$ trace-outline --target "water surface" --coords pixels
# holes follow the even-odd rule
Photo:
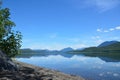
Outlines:
[[[29,58],[17,58],[17,60],[28,63],[42,67],[43,67],[56,70],[66,73],[74,75],[82,76],[82,77],[87,79],[88,80],[120,80],[120,62],[118,61],[107,58],[101,57],[102,58],[96,57],[89,57],[78,55],[74,55],[70,56],[72,55],[66,57],[61,55],[49,55],[47,56],[33,56]]]

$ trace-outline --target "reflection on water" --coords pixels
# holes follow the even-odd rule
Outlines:
[[[117,62],[115,61],[112,62],[112,58],[111,61],[109,58],[105,58],[101,57],[102,58],[94,57],[88,57],[77,55],[72,55],[71,57],[67,57],[60,55],[51,55],[47,56],[43,56],[35,57],[35,56],[28,58],[17,58],[17,60],[28,63],[43,67],[52,69],[61,71],[67,73],[75,75],[79,75],[89,80],[120,80],[120,63],[118,60]]]

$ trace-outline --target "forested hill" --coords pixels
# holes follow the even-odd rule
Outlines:
[[[120,52],[120,42],[116,42],[116,43],[106,46],[100,47],[92,47],[86,48],[83,50],[79,52],[100,52],[98,53],[103,52]]]
[[[100,57],[105,57],[115,59],[120,60],[120,42],[117,42],[110,45],[101,47],[92,47],[86,48],[82,50],[76,50],[71,52],[71,53],[78,54],[82,54],[86,56]]]

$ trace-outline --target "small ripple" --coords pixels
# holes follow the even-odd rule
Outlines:
[[[102,69],[102,67],[100,66],[93,66],[93,68],[98,69]]]
[[[100,73],[99,76],[103,76],[104,74],[105,73]]]
[[[120,64],[115,64],[117,65],[113,65],[116,67],[120,67]]]
[[[107,74],[112,74],[112,72],[107,72]]]
[[[116,73],[113,73],[113,77],[114,76],[116,77],[120,75]]]

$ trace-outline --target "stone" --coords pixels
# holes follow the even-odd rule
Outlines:
[[[14,63],[12,61],[9,57],[8,58],[6,54],[4,54],[0,49],[0,71],[6,70],[13,71],[17,71],[18,69],[17,65]]]

